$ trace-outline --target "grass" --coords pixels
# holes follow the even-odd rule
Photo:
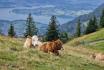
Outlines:
[[[76,38],[73,40],[67,43],[68,45],[73,46],[74,46],[74,47],[79,45],[80,46],[81,45],[87,47],[87,48],[99,51],[104,52],[104,29],[102,29],[98,31],[87,35],[81,36],[83,37]]]
[[[96,61],[90,58],[89,59],[90,55],[88,54],[92,53],[92,50],[85,48],[81,47],[77,48],[79,47],[71,47],[67,44],[64,45],[64,50],[62,51],[61,49],[60,54],[60,56],[56,56],[51,54],[48,54],[33,48],[29,49],[24,49],[23,47],[24,39],[12,38],[1,36],[0,37],[0,70],[104,70],[104,63],[102,62]]]
[[[86,45],[87,48],[92,49],[93,49],[99,52],[103,52],[104,54],[104,41],[100,42],[97,42],[93,44],[93,43],[89,45]]]

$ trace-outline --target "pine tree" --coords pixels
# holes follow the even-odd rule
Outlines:
[[[82,24],[82,29],[81,27],[82,35],[85,35],[86,33],[85,34],[86,30],[86,24]]]
[[[35,22],[34,22],[32,17],[30,13],[26,21],[26,28],[25,37],[30,36],[37,35],[37,31],[38,32],[36,27]]]
[[[97,31],[98,27],[97,20],[95,16],[94,15],[93,19],[90,19],[86,29],[86,32],[85,33],[87,34]]]
[[[90,19],[87,25],[86,32],[84,33],[88,34],[92,32],[94,32],[90,29],[94,26],[90,25],[92,24],[92,19]]]
[[[58,27],[56,23],[56,18],[57,17],[53,16],[52,15],[51,20],[48,27],[48,31],[46,33],[46,39],[47,41],[51,41],[54,40],[59,39],[59,32]]]
[[[3,35],[2,30],[0,27],[0,34]]]
[[[81,35],[81,25],[80,20],[78,20],[76,30],[76,37],[80,37]]]
[[[104,11],[103,9],[102,14],[100,18],[100,26],[99,24],[100,28],[104,28]]]
[[[10,28],[8,30],[8,36],[13,37],[15,36],[15,33],[13,24],[10,24]]]
[[[60,40],[64,43],[66,43],[69,39],[68,33],[66,32],[61,32],[60,35]]]
[[[96,16],[93,17],[93,22],[95,29],[96,32],[98,29],[98,25]]]

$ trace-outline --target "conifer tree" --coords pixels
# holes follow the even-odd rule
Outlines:
[[[56,22],[56,18],[57,17],[53,16],[52,15],[51,20],[50,22],[47,30],[48,30],[46,33],[46,39],[47,41],[51,41],[54,40],[59,39],[59,32],[58,27]]]
[[[98,27],[97,20],[95,16],[94,15],[93,19],[90,19],[86,29],[86,32],[85,33],[87,34],[97,31]]]
[[[96,16],[94,16],[93,19],[93,24],[95,28],[95,31],[99,30],[98,29],[98,24]]]
[[[81,25],[80,20],[78,20],[76,30],[76,37],[80,37],[81,35]]]
[[[60,35],[60,40],[64,43],[66,43],[69,39],[68,33],[66,32],[61,32]]]
[[[13,37],[15,36],[15,33],[13,24],[10,24],[10,26],[8,30],[8,36]]]
[[[100,26],[99,24],[100,28],[104,28],[104,11],[103,9],[102,14],[100,18]]]
[[[0,34],[3,35],[2,30],[0,27]]]
[[[88,34],[94,31],[91,30],[93,26],[91,25],[92,23],[92,19],[90,19],[87,25],[86,32],[84,33]]]
[[[24,36],[26,37],[29,36],[37,35],[37,31],[38,32],[36,27],[35,22],[34,22],[32,17],[30,13],[26,21],[26,31]]]

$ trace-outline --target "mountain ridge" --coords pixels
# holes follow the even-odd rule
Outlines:
[[[26,26],[25,27],[26,23],[26,20],[16,20],[12,21],[6,20],[0,20],[0,26],[2,30],[2,33],[5,35],[9,34],[8,33],[9,25],[12,23],[14,26],[16,33],[17,36],[23,36]],[[40,36],[41,34],[45,34],[43,33],[45,32],[48,25],[46,24],[41,23],[37,22],[35,22],[37,28],[38,28]]]
[[[86,22],[95,15],[98,19],[101,15],[101,13],[104,8],[104,3],[98,7],[92,12],[88,14],[82,15],[78,17],[73,20],[61,25],[62,28],[66,28],[67,29],[63,29],[63,30],[73,34],[74,32],[75,34],[75,30],[77,23],[77,22],[80,18],[81,23],[84,24]],[[71,32],[71,30],[72,30],[72,31]]]

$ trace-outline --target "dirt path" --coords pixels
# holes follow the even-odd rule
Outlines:
[[[104,42],[104,40],[98,40],[100,41],[95,41],[88,44],[93,45],[97,43]]]

